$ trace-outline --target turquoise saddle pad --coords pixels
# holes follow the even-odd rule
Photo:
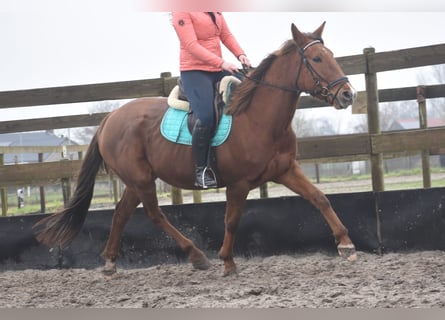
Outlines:
[[[187,124],[187,118],[188,114],[186,111],[169,107],[164,116],[163,117],[160,128],[162,135],[168,140],[172,142],[187,145],[191,145],[192,137]],[[211,146],[218,146],[224,143],[230,134],[232,123],[232,115],[223,114],[215,136],[211,139]]]

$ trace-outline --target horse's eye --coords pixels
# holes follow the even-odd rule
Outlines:
[[[319,63],[323,60],[318,56],[317,56],[313,58],[313,61],[317,63]]]

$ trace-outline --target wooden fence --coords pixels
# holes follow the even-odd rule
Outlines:
[[[365,101],[368,118],[368,133],[305,138],[299,138],[298,143],[299,152],[298,157],[299,161],[323,162],[371,160],[372,186],[374,191],[384,191],[382,163],[384,154],[409,153],[417,152],[422,154],[425,187],[429,187],[429,149],[445,148],[445,127],[428,128],[424,120],[420,125],[420,129],[381,133],[379,126],[379,102],[387,102],[409,100],[417,100],[419,104],[420,119],[426,119],[425,100],[432,98],[445,97],[445,84],[420,87],[411,87],[377,90],[377,72],[433,65],[445,63],[445,44],[435,45],[378,53],[372,48],[365,48],[362,54],[337,58],[346,75],[364,74],[365,78],[366,90],[358,93],[360,98]],[[176,83],[177,78],[166,72],[156,79],[119,82],[0,92],[0,108],[26,107],[79,102],[86,102],[156,96],[167,96]],[[0,185],[2,196],[3,214],[6,214],[5,201],[5,188],[19,184],[42,185],[49,181],[75,176],[82,160],[59,161],[61,162],[8,165],[0,165]],[[0,121],[0,133],[6,133],[91,126],[98,125],[106,113],[91,114],[11,121]],[[37,153],[48,152],[54,147],[36,148],[28,147],[0,147],[0,161],[5,153],[33,152]],[[323,107],[328,105],[311,97],[303,96],[298,105],[298,109]],[[81,152],[85,150],[85,146],[68,146],[70,152]]]

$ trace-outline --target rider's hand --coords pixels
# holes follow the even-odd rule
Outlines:
[[[252,67],[251,66],[251,64],[249,60],[245,54],[241,54],[238,58],[239,60],[243,65],[244,66],[248,68]]]
[[[237,66],[232,63],[224,61],[222,65],[221,66],[222,69],[231,73],[232,74],[233,74],[239,71]]]

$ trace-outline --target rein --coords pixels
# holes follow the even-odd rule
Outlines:
[[[243,64],[243,69],[238,73],[241,73],[242,77],[243,77],[261,85],[270,87],[278,89],[284,91],[292,92],[300,94],[303,91],[298,88],[276,85],[263,80],[253,78],[248,75],[248,70],[247,66]]]
[[[337,98],[338,93],[342,86],[339,86],[338,90],[333,95],[328,91],[339,84],[343,84],[349,82],[348,77],[341,77],[331,82],[326,81],[313,67],[308,60],[304,54],[307,49],[313,45],[318,44],[318,43],[323,44],[322,40],[314,40],[299,50],[301,57],[301,61],[298,70],[296,84],[300,77],[303,63],[311,74],[316,85],[316,89],[310,91],[302,90],[297,87],[296,88],[292,87],[276,85],[263,80],[253,78],[247,75],[247,66],[243,65],[242,75],[246,78],[257,83],[258,84],[274,88],[284,91],[298,93],[304,92],[309,94],[313,96],[320,95],[325,98],[326,102],[332,104]],[[328,84],[324,87],[321,83],[322,81]],[[330,96],[332,98],[331,102],[327,101]]]

